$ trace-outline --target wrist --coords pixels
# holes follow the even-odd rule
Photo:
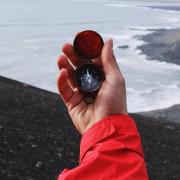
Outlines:
[[[127,115],[128,116],[129,115],[127,111],[125,110],[123,111],[122,111],[118,113],[113,113],[102,116],[103,115],[96,117],[98,118],[91,119],[87,125],[82,129],[80,133],[81,133],[82,136],[88,129],[89,129],[97,123],[105,118],[109,117],[110,116],[123,115]]]

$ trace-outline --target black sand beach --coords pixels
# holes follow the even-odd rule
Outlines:
[[[151,29],[147,30],[153,31],[154,32],[147,35],[135,37],[144,41],[146,43],[138,47],[142,52],[143,55],[144,53],[147,57],[147,60],[151,60],[149,61],[155,60],[163,62],[165,62],[173,64],[180,65],[180,29]],[[169,108],[166,108],[162,110],[161,109],[147,112],[140,112],[140,114],[146,116],[153,117],[157,119],[162,119],[167,120],[173,122],[180,123],[180,104],[177,104]],[[171,10],[171,6],[167,6],[170,8]],[[180,84],[177,85],[180,86]]]
[[[56,179],[61,170],[62,170],[66,167],[71,168],[78,165],[79,145],[80,137],[73,126],[62,101],[59,96],[59,95],[43,90],[15,81],[0,76],[0,161],[0,179],[5,180],[40,180],[44,179],[49,180]],[[180,137],[180,124],[170,122],[166,121],[162,118],[147,117],[139,114],[130,114],[135,119],[141,135],[150,179],[155,180],[176,180],[180,179],[180,173],[179,169],[180,161],[180,145],[179,141]]]

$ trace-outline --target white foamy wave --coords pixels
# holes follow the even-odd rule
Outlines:
[[[145,70],[153,72],[157,69],[158,72],[162,72],[162,70],[164,74],[164,70],[180,70],[180,66],[172,63],[162,62],[161,62],[157,60],[147,60],[147,58],[145,54],[142,54],[142,51],[138,48],[137,47],[148,43],[141,40],[137,37],[142,36],[149,34],[150,34],[156,30],[147,30],[149,31],[146,30],[151,28],[149,27],[144,27],[138,28],[140,27],[136,27],[128,30],[127,29],[120,31],[122,32],[117,32],[117,31],[111,34],[103,34],[104,37],[109,37],[113,38],[114,42],[114,48],[118,58],[117,59],[118,62],[127,66],[130,67],[137,69],[144,69],[144,67],[149,67]],[[124,46],[122,45],[127,45],[128,47],[126,51],[125,57],[121,56],[120,51],[123,51],[116,48],[119,46]]]
[[[124,4],[120,3],[122,4],[116,3],[109,3],[105,5],[107,6],[114,7],[118,7],[116,8],[121,7],[135,8],[136,6],[132,4]]]
[[[117,59],[121,66],[122,64],[124,65],[137,70],[144,70],[145,72],[149,72],[153,73],[157,72],[160,73],[164,73],[166,70],[166,74],[167,73],[174,71],[180,71],[180,66],[175,64],[162,61],[163,62],[161,62],[157,60],[148,60],[147,61],[146,56],[147,55],[136,53],[140,51],[139,50],[135,50],[133,55],[133,52],[130,58],[122,57]],[[144,68],[147,67],[146,69]]]
[[[161,85],[161,87],[152,88],[142,91],[138,91],[134,89],[130,89],[130,91],[127,87],[128,100],[128,103],[129,111],[133,112],[146,111],[169,107],[175,104],[179,104],[180,98],[180,88],[178,84],[172,84],[170,85]]]
[[[158,18],[161,20],[167,22],[175,23],[179,23],[180,21],[180,17],[172,17],[168,15],[167,16],[161,17]]]

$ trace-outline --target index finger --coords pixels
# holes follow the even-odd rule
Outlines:
[[[83,63],[83,60],[76,54],[72,45],[68,43],[63,46],[62,50],[65,55],[75,67],[76,67]]]

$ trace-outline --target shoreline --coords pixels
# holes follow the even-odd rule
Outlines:
[[[6,180],[15,179],[21,180],[28,179],[34,179],[38,180],[45,179],[57,179],[58,174],[65,168],[72,168],[78,165],[80,136],[73,125],[62,100],[60,99],[59,95],[51,92],[34,87],[30,85],[19,82],[0,76],[0,136],[2,137],[2,141],[0,141],[0,161],[1,165],[0,174],[0,179]],[[150,179],[157,179],[161,180],[168,179],[176,180],[180,177],[180,173],[178,169],[180,160],[179,152],[180,150],[180,144],[177,143],[180,137],[180,124],[168,121],[164,118],[157,118],[135,113],[131,114],[136,123],[140,133],[142,140],[146,162]]]
[[[161,62],[174,63],[172,64],[180,65],[180,28],[175,28],[177,29],[148,29],[154,31],[153,33],[142,36],[137,36],[137,38],[145,42],[145,44],[138,46],[137,49],[140,49],[142,53],[140,54],[145,54],[147,58],[147,60],[157,60]]]
[[[180,66],[180,28],[175,28],[177,29],[149,29],[146,31],[153,31],[151,30],[155,31],[147,35],[137,36],[138,39],[142,40],[146,43],[142,45],[137,47],[137,49],[140,49],[142,54],[146,55],[147,59],[147,60],[152,61],[154,60],[162,62],[174,64]],[[166,108],[165,108],[141,112],[137,112],[140,114],[145,116],[152,117],[158,119],[162,119],[162,118],[172,122],[180,123],[180,104],[175,104],[171,106]]]

